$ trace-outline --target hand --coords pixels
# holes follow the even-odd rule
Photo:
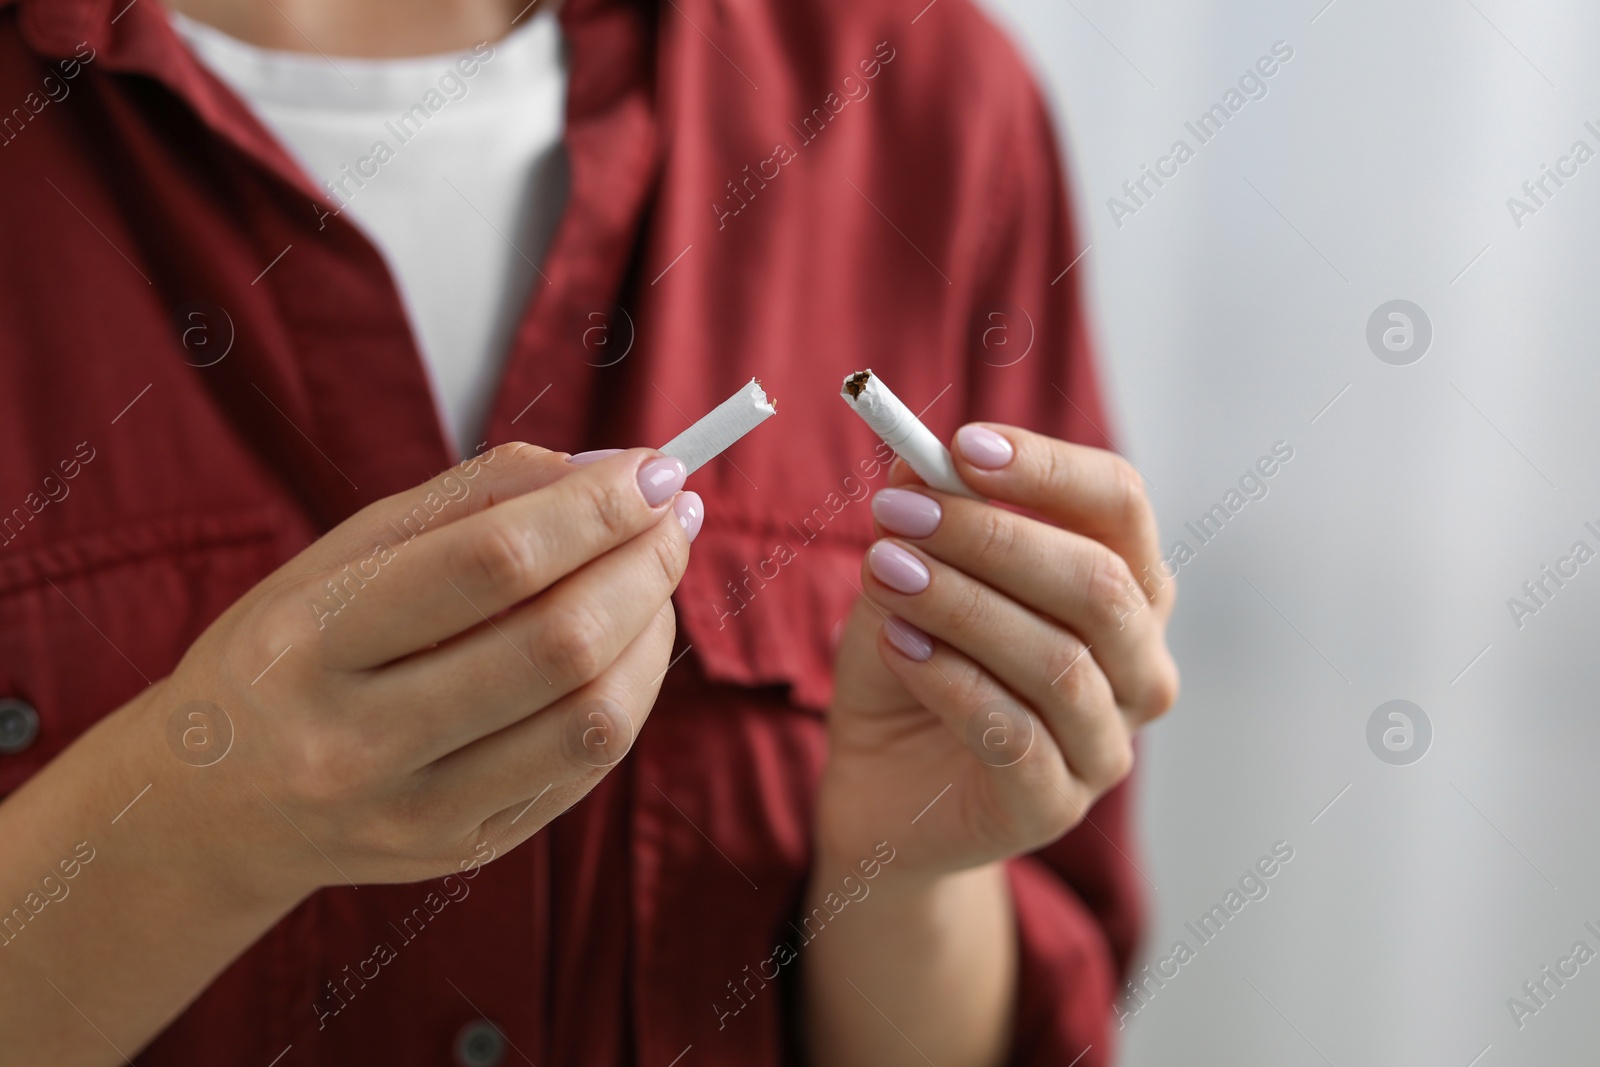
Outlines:
[[[1136,472],[1118,456],[1010,427],[973,423],[957,433],[954,454],[962,481],[994,501],[1025,509],[1038,517],[928,489],[900,464],[872,503],[880,531],[892,537],[874,543],[862,565],[862,591],[842,638],[830,724],[831,755],[818,795],[818,865],[849,867],[885,838],[897,849],[896,877],[945,875],[1035,850],[1063,835],[1132,765],[1131,733],[1172,706],[1177,694],[1177,671],[1163,638],[1176,591],[1160,560],[1155,522]]]
[[[681,493],[683,464],[642,450],[577,459],[525,445],[506,445],[413,490],[373,503],[319,540],[233,605],[194,644],[176,670],[138,702],[144,737],[161,739],[193,710],[232,722],[232,749],[211,767],[186,767],[158,741],[161,773],[181,777],[193,836],[241,890],[293,900],[325,884],[414,881],[467,870],[522,842],[587,792],[622,757],[650,710],[669,659],[675,629],[670,597],[684,570],[701,503],[695,493]]]

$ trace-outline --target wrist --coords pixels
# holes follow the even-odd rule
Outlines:
[[[931,918],[946,912],[951,904],[1010,897],[1004,860],[956,869],[933,869],[908,865],[892,842],[885,840],[856,854],[819,848],[814,857],[806,894],[807,908],[825,904],[830,893],[834,896],[833,905],[837,908],[840,899],[855,900],[870,894],[881,898],[889,908],[913,910]]]
[[[128,1048],[143,1045],[295,904],[298,896],[281,882],[253,882],[261,868],[243,863],[244,848],[228,845],[228,836],[247,841],[262,831],[241,821],[238,803],[225,808],[227,789],[196,787],[205,770],[184,765],[167,747],[162,730],[166,719],[150,710],[165,700],[156,686],[95,724],[0,804],[0,890],[8,902],[27,901],[25,934],[13,923],[3,939],[8,966],[0,967],[0,1030],[18,1062],[104,1062],[105,1049],[94,1033],[81,1034],[81,1020],[65,996],[94,1008],[97,1028]],[[49,989],[36,976],[54,973],[70,992]],[[51,910],[41,922],[33,919],[47,903]]]
[[[939,1063],[989,1067],[1002,1061],[1008,1046],[1016,996],[1018,954],[1014,908],[1003,861],[944,874],[886,865],[869,882],[855,865],[823,856],[814,868],[803,910],[793,928],[803,942],[804,1012],[811,1064],[921,1064],[917,1049],[940,1049]],[[882,1027],[884,1017],[896,1020],[893,1030]]]
[[[170,680],[163,679],[117,711],[83,739],[111,761],[107,775],[121,783],[129,798],[149,787],[118,823],[170,866],[171,875],[214,906],[241,914],[280,916],[319,887],[315,880],[278,852],[279,828],[263,827],[263,803],[238,760],[199,761],[182,753],[183,720],[173,729],[173,714],[186,698],[171,691]],[[231,746],[233,724],[207,723],[208,729],[225,730]]]

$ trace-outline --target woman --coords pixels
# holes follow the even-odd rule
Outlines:
[[[1078,258],[1047,118],[1014,53],[965,0],[767,5],[716,0],[569,0],[557,11],[482,0],[395,9],[372,0],[7,1],[0,10],[1,190],[1,286],[0,617],[0,1063],[465,1064],[1108,1063],[1111,1002],[1133,947],[1138,899],[1124,792],[1132,732],[1175,699],[1176,674],[1162,637],[1173,598],[1139,480],[1107,447],[1072,264]],[[842,377],[868,363],[952,443],[959,474],[989,505],[923,489],[834,397]],[[752,375],[780,400],[781,415],[685,483],[678,462],[625,444],[666,440]]]

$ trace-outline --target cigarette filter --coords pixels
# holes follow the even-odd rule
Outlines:
[[[757,379],[752,378],[746,385],[699,420],[659,449],[663,454],[681,459],[690,474],[717,456],[762,422],[776,413],[775,404],[767,395]]]
[[[870,369],[851,374],[844,380],[840,395],[874,432],[900,456],[924,482],[932,488],[978,500],[987,499],[965,485],[958,476],[950,452],[917,417]]]

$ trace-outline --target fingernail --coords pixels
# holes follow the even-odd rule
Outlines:
[[[673,510],[685,532],[688,540],[692,543],[700,531],[703,522],[704,512],[703,501],[699,494],[692,491],[686,491],[679,494],[673,502]]]
[[[963,458],[980,469],[995,470],[1003,467],[1014,458],[1014,448],[1006,438],[993,430],[972,423],[960,428],[956,435],[956,443]]]
[[[567,462],[578,465],[586,465],[620,453],[623,449],[609,448],[582,452],[569,457]]]
[[[929,570],[917,557],[894,543],[880,540],[870,548],[867,556],[869,568],[875,577],[889,587],[903,594],[916,594],[927,588],[930,580]]]
[[[933,650],[933,642],[927,634],[897,616],[889,616],[885,622],[885,632],[889,642],[899,651],[914,661],[926,661],[931,657]]]
[[[677,458],[664,456],[650,460],[641,466],[638,473],[638,484],[645,499],[653,507],[663,504],[682,488],[688,473],[683,462]]]
[[[876,520],[890,532],[907,537],[927,537],[936,530],[942,518],[942,508],[936,499],[918,492],[891,488],[886,488],[877,492],[872,499],[871,509]]]

